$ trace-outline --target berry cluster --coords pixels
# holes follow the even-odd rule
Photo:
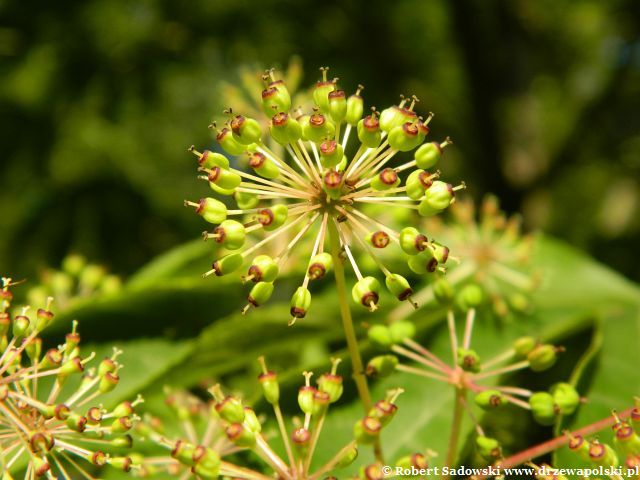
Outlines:
[[[376,276],[363,276],[351,250],[356,245],[372,257],[384,276],[386,286],[397,299],[411,301],[412,290],[406,278],[389,270],[377,253],[395,242],[408,256],[412,271],[423,273],[436,271],[447,259],[449,249],[430,240],[416,229],[409,227],[397,232],[366,212],[367,205],[416,210],[423,216],[436,215],[453,203],[457,192],[464,184],[455,187],[439,180],[440,172],[427,171],[435,166],[450,140],[425,143],[433,113],[424,118],[413,111],[418,98],[407,99],[378,113],[374,108],[365,117],[361,85],[350,98],[338,87],[338,79],[327,80],[327,68],[322,68],[323,77],[314,87],[312,95],[315,106],[307,115],[299,108],[291,110],[291,97],[283,81],[275,78],[272,69],[263,76],[262,107],[270,121],[267,133],[257,120],[228,110],[229,119],[221,129],[212,123],[220,149],[231,156],[246,156],[251,173],[240,168],[221,153],[191,149],[198,159],[200,177],[218,194],[235,201],[237,208],[229,208],[228,203],[211,197],[185,202],[208,222],[217,225],[213,231],[204,233],[205,239],[213,239],[230,252],[214,262],[205,276],[231,274],[248,264],[244,281],[254,283],[243,311],[262,305],[271,297],[276,279],[292,250],[309,234],[313,234],[306,274],[291,299],[291,323],[305,316],[311,304],[310,282],[321,279],[338,262],[348,259],[358,280],[352,290],[353,301],[370,310],[376,310],[379,300],[380,284]],[[263,254],[253,256],[260,248],[283,236],[291,238],[275,256]],[[394,167],[390,166],[395,155],[412,151],[412,159]],[[266,135],[288,153],[288,159],[278,154],[265,143]],[[260,233],[264,237],[247,249],[246,244],[251,233]],[[352,150],[348,142],[354,131],[360,145]],[[331,253],[324,250],[328,238]]]

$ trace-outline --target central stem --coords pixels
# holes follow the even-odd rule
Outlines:
[[[341,250],[338,232],[334,222],[330,220],[328,224],[329,237],[334,267],[334,273],[344,331],[352,364],[353,376],[361,400],[366,413],[370,410],[372,403],[363,365],[358,346],[358,341],[356,336],[348,300],[344,269],[340,255]]]
[[[351,314],[345,279],[344,269],[340,255],[341,251],[339,236],[336,226],[332,220],[327,221],[328,227],[329,238],[334,267],[334,273],[344,331],[351,360],[353,373],[352,376],[356,384],[359,396],[366,414],[368,413],[372,405],[371,397],[366,378],[364,374],[364,369],[358,346],[358,342],[355,331]],[[376,458],[379,462],[383,463],[382,451],[379,441],[374,442],[374,451]]]
[[[448,446],[448,449],[445,461],[445,467],[452,467],[456,459],[457,453],[457,449],[461,428],[464,411],[464,403],[467,390],[463,387],[456,387],[454,411]],[[449,479],[449,474],[442,477],[445,480]]]

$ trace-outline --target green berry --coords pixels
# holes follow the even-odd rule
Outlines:
[[[399,362],[397,356],[388,354],[389,355],[382,355],[374,357],[368,362],[366,369],[366,374],[371,377],[378,378],[383,378],[392,374]]]
[[[483,304],[485,297],[484,291],[480,285],[474,282],[464,285],[457,294],[456,299],[460,308],[466,311],[472,308],[476,308]]]
[[[401,126],[410,120],[416,118],[415,112],[411,112],[413,115],[406,113],[409,111],[399,106],[394,105],[387,108],[380,113],[380,128],[389,134],[393,128]]]
[[[391,332],[388,326],[380,324],[378,324],[370,327],[367,332],[368,338],[373,344],[381,349],[388,349],[393,343]]]
[[[244,225],[234,220],[226,220],[214,229],[213,233],[215,236],[215,241],[230,250],[236,250],[240,248],[244,245],[246,237],[246,231]]]
[[[248,277],[254,282],[272,282],[277,278],[279,271],[278,265],[273,258],[267,255],[258,255],[253,260],[248,270]]]
[[[259,203],[259,199],[257,194],[245,192],[241,192],[235,191],[233,194],[235,200],[237,204],[240,209],[251,209],[256,208]]]
[[[531,350],[527,356],[527,360],[529,361],[531,370],[538,372],[546,370],[555,364],[557,357],[556,349],[553,345],[547,344],[541,344],[536,346],[533,350]]]
[[[380,249],[386,248],[390,242],[390,237],[385,231],[380,230],[367,234],[366,238],[366,242],[375,248]]]
[[[329,112],[329,95],[334,89],[335,85],[332,81],[328,81],[326,77],[326,72],[328,69],[323,71],[323,80],[317,82],[314,87],[312,95],[315,103],[321,111],[326,113]]]
[[[278,167],[273,160],[267,157],[263,154],[259,152],[253,152],[250,157],[249,162],[249,166],[260,176],[264,178],[272,180],[279,177],[280,171]]]
[[[245,414],[243,403],[237,398],[232,396],[228,396],[216,403],[215,406],[216,411],[222,419],[230,423],[240,423],[244,422]]]
[[[327,139],[322,142],[319,147],[320,159],[322,165],[326,168],[332,168],[339,164],[342,160],[344,155],[344,151],[342,146],[339,143],[332,139]]]
[[[368,414],[369,417],[376,418],[380,421],[382,427],[386,426],[392,419],[395,415],[398,409],[396,405],[387,400],[378,400],[369,411]]]
[[[423,198],[427,189],[431,187],[433,183],[433,178],[437,176],[431,174],[425,170],[417,169],[412,172],[407,178],[406,182],[406,193],[412,200],[419,200]]]
[[[357,90],[355,94],[351,95],[347,100],[347,104],[346,115],[345,119],[348,124],[355,127],[362,117],[364,108],[363,98],[360,94],[360,91],[364,88],[360,85]]]
[[[396,171],[392,168],[385,168],[377,175],[373,178],[370,185],[374,190],[378,191],[382,191],[391,189],[397,187],[400,183],[400,179]]]
[[[224,191],[232,193],[239,186],[242,181],[241,177],[236,173],[216,166],[211,169],[207,178],[210,184],[217,186]]]
[[[422,234],[414,227],[406,227],[401,230],[399,240],[400,245],[403,251],[409,255],[414,256],[424,251],[425,251],[428,240],[426,236]],[[416,273],[422,273],[421,271]]]
[[[344,468],[350,465],[355,461],[358,456],[358,450],[356,446],[354,446],[347,450],[340,458],[336,464],[336,468]]]
[[[227,215],[227,208],[225,204],[214,198],[207,197],[207,198],[200,199],[198,203],[196,203],[185,201],[185,205],[196,207],[196,213],[202,216],[208,223],[219,224],[225,220]]]
[[[410,151],[419,146],[422,141],[418,125],[415,123],[406,122],[401,125],[393,127],[388,134],[388,140],[389,144],[392,149],[404,152]]]
[[[381,135],[380,126],[378,118],[375,114],[372,114],[367,116],[358,122],[357,127],[358,138],[362,145],[369,148],[375,148],[379,146],[381,141]]]
[[[300,286],[296,290],[291,299],[290,306],[290,312],[293,318],[304,318],[310,306],[311,302],[311,293],[306,287]]]
[[[379,293],[380,285],[378,281],[375,277],[367,276],[357,282],[352,289],[352,297],[355,302],[373,311],[373,310],[377,309],[379,298]]]
[[[298,403],[300,408],[303,413],[308,414],[312,414],[314,409],[314,395],[316,391],[316,388],[308,385],[304,385],[299,388],[298,395]]]
[[[412,322],[408,321],[399,320],[394,322],[389,326],[392,342],[396,344],[401,343],[405,340],[413,338],[415,336],[416,330],[415,326]]]
[[[212,265],[212,269],[216,276],[221,276],[226,275],[235,271],[239,269],[242,265],[244,260],[241,254],[235,253],[231,253],[215,261]]]
[[[513,348],[517,356],[523,359],[527,357],[530,352],[535,348],[538,342],[534,337],[528,336],[524,336],[515,340],[513,344]]]
[[[229,169],[229,160],[223,155],[219,153],[214,153],[209,150],[205,150],[199,157],[198,163],[201,168],[205,168],[210,169],[216,166],[225,169]]]
[[[415,153],[415,158],[417,167],[421,169],[427,169],[431,168],[436,165],[442,154],[442,148],[439,143],[435,142],[428,142],[430,143],[425,143],[418,148]]]
[[[345,118],[347,111],[347,102],[345,92],[342,90],[338,90],[336,89],[328,94],[328,112],[332,120],[337,124],[341,123]]]
[[[496,408],[505,404],[506,400],[504,396],[500,391],[496,390],[484,390],[476,395],[474,400],[475,400],[476,405],[485,410],[488,410]]]
[[[562,415],[569,415],[575,412],[576,409],[580,403],[580,396],[573,386],[567,383],[557,383],[551,387],[550,392],[553,397],[555,404]]]
[[[455,196],[455,192],[451,184],[439,181],[434,181],[430,188],[425,191],[425,195],[419,206],[418,211],[421,216],[432,216],[444,210],[452,203]]]
[[[387,288],[398,300],[403,301],[408,299],[412,296],[413,291],[407,279],[399,274],[391,274],[386,276],[385,281]]]
[[[364,444],[370,444],[376,441],[382,428],[382,424],[378,418],[368,416],[356,422],[354,426],[354,437],[357,443]]]
[[[329,395],[330,401],[331,403],[335,403],[342,395],[343,391],[343,376],[331,373],[324,373],[317,381],[319,390],[325,392]]]
[[[229,128],[225,127],[219,131],[216,137],[217,142],[224,151],[232,155],[239,155],[247,150],[247,146],[240,143],[234,137],[232,132]]]
[[[534,419],[543,426],[548,426],[553,424],[557,415],[556,407],[553,396],[546,392],[536,392],[529,399],[529,403]]]
[[[315,143],[320,143],[326,139],[333,138],[335,133],[335,127],[322,113],[315,113],[309,117],[309,122],[302,127],[302,131],[304,138]]]
[[[254,119],[238,115],[231,120],[230,126],[235,139],[242,145],[248,145],[260,142],[262,134],[260,124]]]
[[[260,375],[259,379],[265,398],[267,402],[273,405],[279,403],[280,393],[279,384],[277,378],[277,373],[269,371]]]
[[[314,255],[311,259],[309,263],[308,271],[308,275],[311,280],[315,280],[323,278],[326,274],[333,266],[333,260],[331,254],[325,252]]]
[[[287,89],[279,88],[275,85],[266,87],[262,92],[262,104],[263,110],[266,116],[269,117],[275,112],[288,112],[291,107],[291,99]]]
[[[282,145],[284,145],[297,142],[302,136],[302,128],[298,121],[292,118],[287,113],[281,112],[273,116],[271,121],[270,132],[272,138]]]
[[[468,372],[477,373],[481,370],[481,363],[479,355],[475,351],[471,349],[467,349],[460,347],[457,352],[458,364],[463,370]]]
[[[261,306],[268,301],[272,294],[274,289],[273,283],[263,282],[259,282],[253,286],[247,298],[248,302],[255,307]]]
[[[244,447],[251,448],[255,445],[256,441],[256,433],[245,427],[240,423],[234,423],[229,425],[226,429],[226,435],[228,439],[238,447]]]
[[[476,445],[480,456],[486,460],[491,462],[496,460],[501,457],[501,449],[499,443],[496,439],[484,436],[478,436],[476,439]]]
[[[323,188],[327,195],[332,198],[336,200],[340,198],[342,194],[344,175],[338,171],[332,170],[328,170],[323,177]]]
[[[278,204],[270,208],[266,208],[262,209],[257,212],[257,219],[266,231],[272,231],[283,225],[288,217],[288,209],[286,205],[282,204]]]
[[[419,274],[432,273],[436,271],[438,267],[438,263],[431,250],[426,248],[423,252],[417,255],[410,256],[407,262],[410,269],[415,273]]]

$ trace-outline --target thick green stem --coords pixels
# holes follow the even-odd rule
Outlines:
[[[341,251],[339,237],[337,229],[333,221],[328,221],[328,231],[334,267],[334,273],[344,331],[351,360],[353,372],[352,376],[356,385],[365,413],[368,413],[372,405],[371,397],[366,378],[364,372],[364,368],[359,349],[350,309],[343,264],[340,255]],[[376,458],[382,462],[382,454],[379,442],[376,442],[374,446]]]
[[[448,445],[448,449],[445,461],[445,466],[452,468],[457,456],[459,439],[464,412],[464,404],[467,391],[465,388],[456,388],[455,399],[455,403],[452,423]],[[449,479],[449,474],[442,477],[445,480]]]

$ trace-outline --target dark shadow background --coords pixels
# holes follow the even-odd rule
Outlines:
[[[433,137],[452,136],[455,142],[442,166],[452,180],[466,179],[473,197],[496,192],[507,212],[523,211],[528,228],[541,228],[581,248],[635,280],[640,280],[640,256],[634,253],[640,241],[640,3],[635,0],[538,0],[399,0],[253,1],[69,0],[62,2],[0,2],[0,262],[3,272],[29,277],[42,265],[57,265],[64,255],[75,250],[125,276],[168,248],[194,238],[201,229],[199,219],[183,210],[182,200],[194,190],[193,159],[184,151],[189,144],[211,144],[207,124],[230,102],[221,95],[221,81],[239,82],[240,67],[286,66],[295,54],[303,59],[306,86],[317,80],[319,65],[330,65],[349,94],[359,82],[365,84],[365,102],[381,108],[398,100],[399,93],[419,95],[421,114],[434,110]]]

